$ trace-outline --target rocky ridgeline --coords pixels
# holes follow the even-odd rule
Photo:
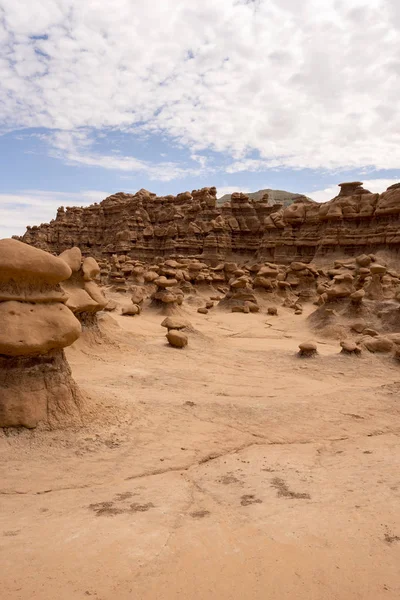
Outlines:
[[[173,258],[196,257],[211,263],[237,256],[250,256],[256,259],[287,263],[296,260],[307,262],[330,253],[339,253],[353,256],[385,249],[397,251],[400,246],[400,184],[391,185],[383,194],[373,194],[363,188],[360,182],[340,184],[340,194],[327,203],[317,203],[299,195],[290,206],[270,205],[267,195],[259,201],[250,200],[246,194],[232,193],[231,200],[218,207],[215,187],[205,188],[172,196],[159,197],[143,189],[133,195],[121,193],[110,196],[100,203],[84,208],[59,208],[55,219],[48,224],[29,227],[21,240],[29,244],[56,254],[77,245],[84,255],[91,255],[97,258],[109,258],[114,254],[123,254],[150,262],[159,257]]]

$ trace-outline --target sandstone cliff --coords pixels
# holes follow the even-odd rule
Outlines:
[[[127,254],[144,260],[158,257],[197,256],[203,259],[216,260],[239,255],[285,262],[296,260],[309,261],[319,256],[337,252],[352,255],[384,249],[397,251],[400,246],[400,184],[395,184],[382,194],[373,194],[363,188],[360,182],[340,184],[341,192],[329,202],[320,204],[301,195],[288,207],[277,204],[271,206],[266,196],[260,201],[252,201],[246,194],[234,193],[229,201],[218,207],[215,187],[205,188],[172,196],[159,197],[145,190],[141,190],[133,195],[120,192],[107,198],[100,203],[84,208],[59,208],[55,219],[48,224],[29,227],[21,240],[44,250],[57,253],[77,245],[84,254],[100,258],[118,254]]]

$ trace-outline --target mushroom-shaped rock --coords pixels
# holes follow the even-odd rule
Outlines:
[[[174,330],[169,330],[167,334],[166,335],[168,341],[171,346],[178,348],[184,348],[188,343],[188,337],[182,331]]]
[[[361,353],[361,349],[357,344],[357,343],[351,340],[344,340],[340,342],[341,349],[342,347],[341,353],[348,355],[354,355],[359,356]]]
[[[372,263],[370,267],[370,272],[373,274],[377,274],[382,275],[386,273],[387,269],[388,268],[384,266],[376,263]]]
[[[41,421],[52,427],[64,424],[80,423],[83,398],[71,377],[71,372],[62,349],[73,343],[81,334],[81,324],[64,304],[65,296],[60,290],[59,283],[72,275],[71,268],[62,260],[47,253],[15,240],[0,240],[0,297],[7,296],[7,300],[0,303],[0,427],[23,426],[34,427]]]
[[[68,297],[66,303],[67,307],[77,316],[82,323],[90,322],[91,327],[96,324],[96,320],[95,313],[105,308],[108,302],[101,289],[93,279],[99,274],[99,267],[95,259],[89,257],[84,259],[78,270],[74,268],[70,278],[62,282],[61,287]],[[72,249],[61,254],[68,259],[71,257],[66,252],[78,254],[73,247]]]
[[[310,341],[306,341],[299,344],[299,349],[298,356],[303,357],[312,357],[317,355],[317,344],[314,342]]]
[[[173,287],[177,285],[178,281],[174,278],[168,279],[164,276],[161,276],[154,280],[154,282],[158,287],[163,288]]]

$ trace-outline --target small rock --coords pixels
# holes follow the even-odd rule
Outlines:
[[[188,337],[183,332],[176,330],[170,330],[166,335],[168,341],[171,346],[178,348],[184,348],[188,343]]]
[[[342,347],[341,353],[343,353],[349,355],[353,354],[356,355],[360,355],[361,353],[361,349],[354,341],[350,340],[344,340],[340,342],[341,349]]]
[[[130,316],[139,315],[141,311],[140,307],[136,304],[132,304],[132,306],[127,306],[122,308],[122,312],[121,314],[125,316]]]
[[[117,308],[117,304],[114,300],[110,299],[107,304],[104,308],[105,311],[113,311]]]
[[[208,314],[208,309],[205,307],[201,307],[199,308],[198,308],[197,312],[201,314]]]
[[[259,312],[260,308],[259,307],[255,302],[247,301],[245,303],[245,308],[248,307],[250,312],[253,313]],[[244,312],[246,312],[245,310]]]
[[[371,263],[371,258],[367,255],[364,254],[357,257],[356,258],[356,263],[361,267],[369,267],[369,266]]]
[[[362,333],[366,327],[365,322],[361,321],[359,321],[354,323],[350,325],[351,330],[357,333]]]
[[[272,307],[268,307],[267,312],[268,315],[272,315],[274,316],[278,315],[278,310],[276,306],[270,306]]]
[[[210,301],[207,301],[206,304],[205,308],[210,309],[214,307],[214,302]]]

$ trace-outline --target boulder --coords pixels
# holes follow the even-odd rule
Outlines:
[[[168,341],[171,346],[178,348],[184,348],[188,343],[188,337],[182,331],[174,330],[169,330],[167,334],[166,335]]]
[[[77,272],[80,270],[82,261],[82,255],[81,250],[77,247],[73,247],[73,248],[66,250],[59,255],[60,260],[61,259],[71,268],[72,272]]]
[[[92,257],[88,257],[83,260],[82,264],[82,268],[83,278],[86,281],[90,281],[97,278],[100,274],[100,268],[96,260]]]
[[[373,337],[365,336],[367,337],[362,338],[361,342],[364,347],[369,351],[373,353],[384,353],[391,352],[395,344],[389,339],[383,336],[379,336]]]
[[[125,316],[132,316],[139,315],[141,311],[140,307],[136,304],[131,304],[133,305],[129,305],[122,308],[121,314]]]

